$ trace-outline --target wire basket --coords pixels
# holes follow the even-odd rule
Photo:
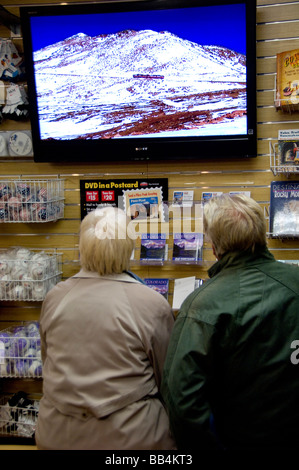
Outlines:
[[[39,325],[35,322],[27,322],[16,326],[8,328],[0,331],[0,377],[9,378],[42,378],[42,373],[41,346],[39,330]]]
[[[19,392],[11,396],[0,396],[0,435],[5,436],[32,438],[34,437],[39,408],[39,400],[32,399],[24,392]]]
[[[53,221],[63,218],[64,214],[64,180],[58,178],[54,179],[39,180],[11,179],[7,180],[0,178],[0,222],[9,223],[29,223],[33,222],[38,223]]]
[[[30,250],[26,248],[13,248],[8,250],[0,250],[0,300],[15,301],[42,301],[49,290],[53,288],[61,279],[62,269],[62,254],[54,251]]]

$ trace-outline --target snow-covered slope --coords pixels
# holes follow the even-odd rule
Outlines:
[[[221,47],[201,45],[182,39],[168,32],[156,32],[149,30],[136,31],[128,30],[114,34],[91,37],[81,33],[37,51],[34,55],[39,107],[39,113],[42,120],[41,131],[44,138],[103,138],[129,136],[144,134],[171,133],[220,133],[215,124],[236,121],[236,133],[244,132],[245,119],[241,117],[246,111],[246,75],[245,56]]]

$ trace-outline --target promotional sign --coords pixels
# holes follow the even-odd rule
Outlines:
[[[125,210],[132,219],[139,218],[154,218],[163,221],[164,219],[163,202],[168,202],[168,178],[152,179],[96,180],[80,180],[81,220],[92,210],[109,205],[115,206]]]

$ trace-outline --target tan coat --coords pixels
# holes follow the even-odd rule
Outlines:
[[[81,270],[77,275],[55,286],[48,294],[43,304],[40,321],[43,363],[43,396],[40,405],[35,441],[40,449],[110,449],[114,450],[133,449],[174,449],[174,444],[170,435],[167,415],[159,397],[162,370],[174,319],[169,305],[162,295],[143,285],[127,274],[104,276]]]

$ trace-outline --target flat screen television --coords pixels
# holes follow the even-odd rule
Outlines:
[[[152,161],[224,158],[247,158],[256,156],[256,8],[254,0],[152,0],[148,1],[108,1],[93,3],[20,7],[34,154],[35,162],[98,162],[144,160]]]

